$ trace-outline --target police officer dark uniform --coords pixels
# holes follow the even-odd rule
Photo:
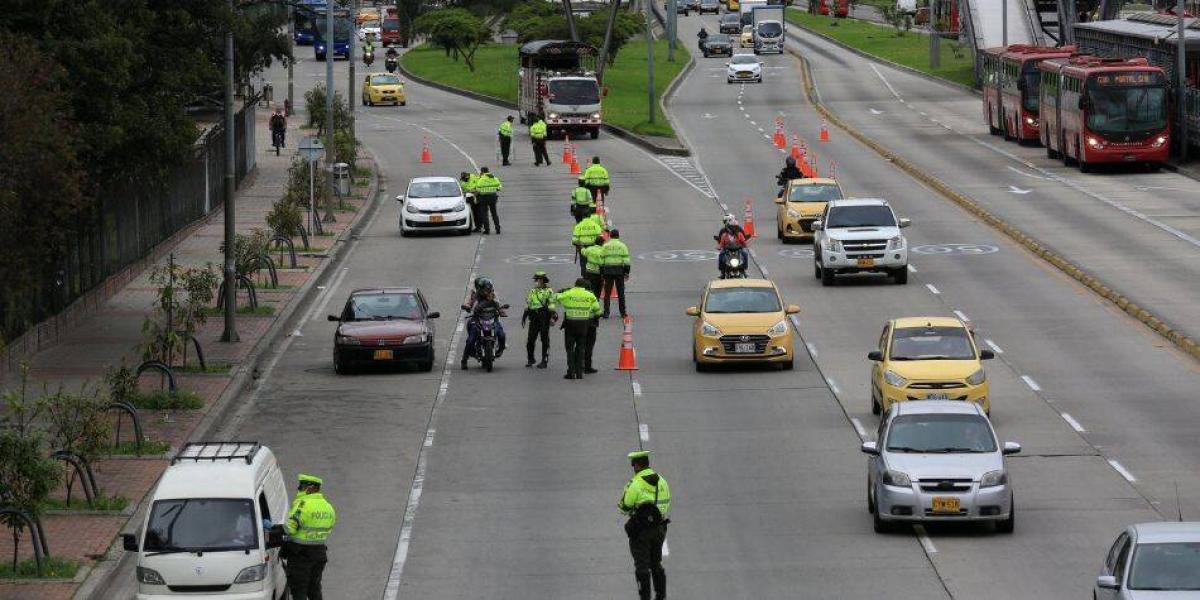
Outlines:
[[[618,306],[621,317],[627,316],[625,297],[625,282],[630,273],[630,256],[628,247],[619,239],[620,235],[618,230],[612,228],[609,232],[609,239],[603,246],[604,251],[602,271],[604,282],[604,287],[601,293],[604,299],[604,306],[603,317],[608,318],[610,310],[611,290],[615,288],[618,299]]]
[[[577,224],[583,219],[594,213],[596,205],[591,192],[585,185],[586,180],[581,177],[578,181],[578,186],[572,191],[570,212],[575,219]]]
[[[502,161],[502,166],[511,166],[509,161],[513,132],[513,125],[514,117],[510,115],[499,125],[498,132],[498,138]]]
[[[587,282],[581,278],[576,280],[574,287],[560,291],[557,296],[558,303],[562,306],[563,314],[564,345],[567,353],[568,371],[564,379],[583,379],[586,339],[594,321],[600,315],[600,305],[595,295],[586,288]]]
[[[498,215],[498,194],[503,189],[500,179],[490,173],[488,167],[481,167],[479,175],[475,182],[475,191],[479,208],[480,221],[485,235],[490,233],[490,228],[488,222],[489,211],[498,236],[501,232],[500,221]]]
[[[543,164],[550,166],[551,162],[546,149],[546,140],[548,133],[548,128],[543,118],[539,115],[534,123],[530,126],[529,133],[531,138],[535,160],[534,166],[539,166]]]
[[[593,156],[592,162],[582,174],[585,184],[593,193],[593,197],[597,197],[601,192],[606,199],[610,191],[610,178],[607,169],[602,165],[598,156]]]
[[[662,549],[670,521],[668,517],[671,506],[671,493],[667,481],[649,467],[650,451],[639,450],[628,454],[634,475],[624,488],[618,506],[619,510],[628,517],[625,528],[633,561],[640,600],[650,600],[652,583],[656,600],[664,600],[666,596],[666,577],[662,562]]]
[[[298,478],[299,482],[298,491],[289,510],[284,529],[289,539],[285,544],[284,553],[287,557],[286,568],[288,587],[292,600],[322,600],[321,582],[323,571],[328,561],[326,543],[336,523],[336,511],[321,493],[322,479],[302,473]]]
[[[535,364],[534,353],[536,343],[539,337],[542,345],[541,362],[537,364],[537,368],[544,369],[548,367],[549,341],[549,335],[551,324],[558,319],[556,294],[549,286],[549,279],[545,271],[538,270],[532,278],[538,283],[528,292],[526,307],[522,317],[522,325],[529,321],[529,328],[527,338],[527,362],[526,367],[531,367]]]

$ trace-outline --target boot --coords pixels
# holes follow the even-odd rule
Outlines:
[[[535,363],[534,357],[530,356],[529,356],[527,360],[527,362],[525,366],[527,368],[533,367]]]
[[[590,366],[584,368],[584,373],[589,374],[595,374],[599,371],[595,369]]]
[[[666,578],[665,571],[660,567],[651,571],[652,580],[655,593],[655,600],[666,600]]]
[[[651,574],[647,571],[639,571],[635,573],[638,586],[639,600],[651,600]]]
[[[548,366],[548,358],[547,356],[543,356],[541,361],[537,366],[538,369],[546,369]]]

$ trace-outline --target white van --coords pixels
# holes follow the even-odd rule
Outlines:
[[[124,550],[137,553],[138,600],[159,600],[180,597],[239,600],[278,600],[286,595],[286,576],[278,554],[284,538],[276,524],[284,523],[289,502],[282,474],[270,449],[255,442],[190,442],[176,455],[155,488],[140,533],[123,535]]]
[[[895,9],[900,13],[915,14],[917,10],[917,0],[897,0]]]

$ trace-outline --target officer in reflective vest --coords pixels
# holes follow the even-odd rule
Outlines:
[[[600,313],[600,305],[595,295],[586,288],[587,282],[581,278],[576,280],[574,287],[559,292],[557,299],[563,310],[564,345],[567,353],[568,371],[564,379],[583,379],[586,340],[590,330],[594,330],[596,321]]]
[[[326,543],[336,524],[336,511],[321,493],[322,479],[311,475],[300,473],[298,491],[289,511],[284,527],[288,537],[284,550],[287,557],[286,568],[288,587],[292,600],[322,600],[321,580],[327,561]]]
[[[480,205],[476,196],[476,192],[475,188],[478,178],[476,174],[465,172],[460,172],[459,184],[464,194],[465,200],[470,207],[473,224],[473,231],[477,232],[481,231],[481,222]]]
[[[629,249],[620,239],[620,234],[618,230],[612,228],[609,232],[609,240],[604,243],[603,265],[601,269],[604,282],[604,287],[601,292],[604,302],[603,318],[609,318],[611,290],[615,288],[618,298],[619,313],[623,319],[627,315],[625,297],[625,283],[629,276],[631,267]]]
[[[601,191],[606,199],[610,190],[610,180],[608,171],[600,162],[600,157],[594,156],[592,162],[583,173],[581,177],[585,180],[585,184],[592,192],[594,198],[598,196]]]
[[[546,149],[546,140],[548,133],[548,128],[543,118],[539,115],[536,120],[530,127],[529,131],[532,143],[535,160],[535,166],[539,166],[543,164],[550,166],[551,162]]]
[[[666,537],[671,505],[671,494],[668,481],[649,467],[650,451],[640,450],[628,454],[634,475],[624,488],[618,506],[619,510],[629,517],[625,527],[634,564],[640,600],[651,600],[651,583],[656,600],[666,599],[666,577],[662,562],[662,548]]]
[[[580,221],[573,227],[572,238],[572,243],[576,249],[576,253],[579,258],[581,276],[586,276],[586,260],[582,254],[582,249],[588,246],[595,244],[603,232],[603,228],[600,219],[597,215],[592,215]],[[597,294],[600,288],[595,288],[594,290]]]
[[[590,290],[599,295],[603,287],[603,278],[601,272],[601,268],[603,264],[604,250],[598,238],[592,245],[582,247],[580,252],[581,262],[584,266],[584,272],[583,277],[587,280]]]
[[[513,130],[513,125],[514,117],[510,115],[499,125],[498,132],[498,138],[502,161],[502,166],[511,166],[509,161]]]
[[[536,365],[540,370],[548,367],[549,335],[551,324],[558,319],[556,294],[549,286],[549,278],[545,271],[540,270],[534,273],[535,286],[528,291],[527,298],[527,304],[522,317],[522,327],[528,320],[530,325],[527,338],[527,362],[526,367],[531,367],[535,364],[534,353],[536,343],[539,337],[542,345],[541,361]]]
[[[571,198],[572,201],[570,211],[577,224],[584,218],[594,213],[596,205],[591,192],[585,185],[585,180],[581,177],[578,181],[578,186],[572,191]]]
[[[500,179],[490,173],[488,167],[481,167],[479,175],[475,183],[475,190],[480,208],[480,219],[483,229],[483,234],[490,234],[488,219],[489,211],[498,236],[501,230],[497,207],[498,199],[498,193],[503,189]]]

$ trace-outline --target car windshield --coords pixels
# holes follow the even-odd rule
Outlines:
[[[411,199],[422,198],[435,198],[456,197],[461,195],[460,189],[457,183],[452,181],[434,181],[432,182],[415,182],[410,185],[408,189],[407,197]]]
[[[1036,113],[1039,111],[1039,102],[1040,72],[1037,67],[1038,61],[1032,60],[1024,63],[1022,74],[1022,78],[1025,82],[1025,86],[1022,92],[1022,106],[1025,111]]]
[[[736,55],[732,57],[731,61],[733,64],[744,65],[749,65],[756,64],[757,60],[755,56],[751,55]]]
[[[1154,543],[1138,544],[1134,553],[1128,587],[1132,590],[1200,590],[1200,542],[1179,542],[1175,543]]]
[[[740,17],[736,14],[732,13],[728,13],[723,15],[721,19],[721,24],[736,24],[740,22]]]
[[[388,31],[398,31],[400,27],[400,23],[398,19],[385,19],[382,25],[382,29]]]
[[[1087,95],[1091,106],[1087,113],[1086,126],[1100,135],[1113,135],[1157,132],[1166,127],[1166,87],[1160,74],[1147,72],[1096,76],[1087,81]]]
[[[375,86],[390,85],[399,85],[400,82],[399,78],[393,75],[380,75],[371,77],[371,84]]]
[[[919,415],[903,415],[895,418],[887,434],[887,450],[893,452],[936,453],[982,453],[995,452],[997,448],[994,435],[986,418],[979,415],[965,414],[923,414]]]
[[[254,549],[258,547],[258,532],[261,526],[255,522],[253,503],[248,499],[180,499],[155,501],[147,525],[143,549],[147,552],[214,551]]]
[[[773,288],[763,287],[715,288],[708,293],[705,305],[704,312],[709,313],[767,313],[780,311],[781,307],[777,293]]]
[[[382,293],[380,294],[359,294],[351,296],[348,302],[344,316],[346,320],[358,321],[365,320],[408,319],[413,320],[421,318],[421,311],[419,303],[415,295],[410,293]]]
[[[724,44],[726,45],[731,43],[730,39],[728,35],[720,34],[711,34],[707,39],[706,43],[709,45],[715,45]]]
[[[974,360],[976,356],[966,328],[941,326],[939,327],[919,327],[897,328],[893,334],[890,355],[890,360]]]
[[[577,79],[579,80],[558,80],[549,82],[549,100],[554,103],[575,105],[596,104],[600,102],[598,86],[594,80]]]
[[[764,22],[759,24],[758,29],[759,35],[770,37],[776,37],[782,34],[782,26],[776,22]]]
[[[742,31],[743,35],[751,35],[752,33],[752,26],[750,25],[744,25]]]
[[[788,201],[797,202],[826,202],[832,200],[842,199],[842,193],[840,189],[837,185],[829,184],[808,184],[792,186],[788,196]]]
[[[859,205],[855,206],[844,206],[833,208],[829,212],[825,228],[888,227],[897,225],[895,219],[889,207],[881,205]]]

